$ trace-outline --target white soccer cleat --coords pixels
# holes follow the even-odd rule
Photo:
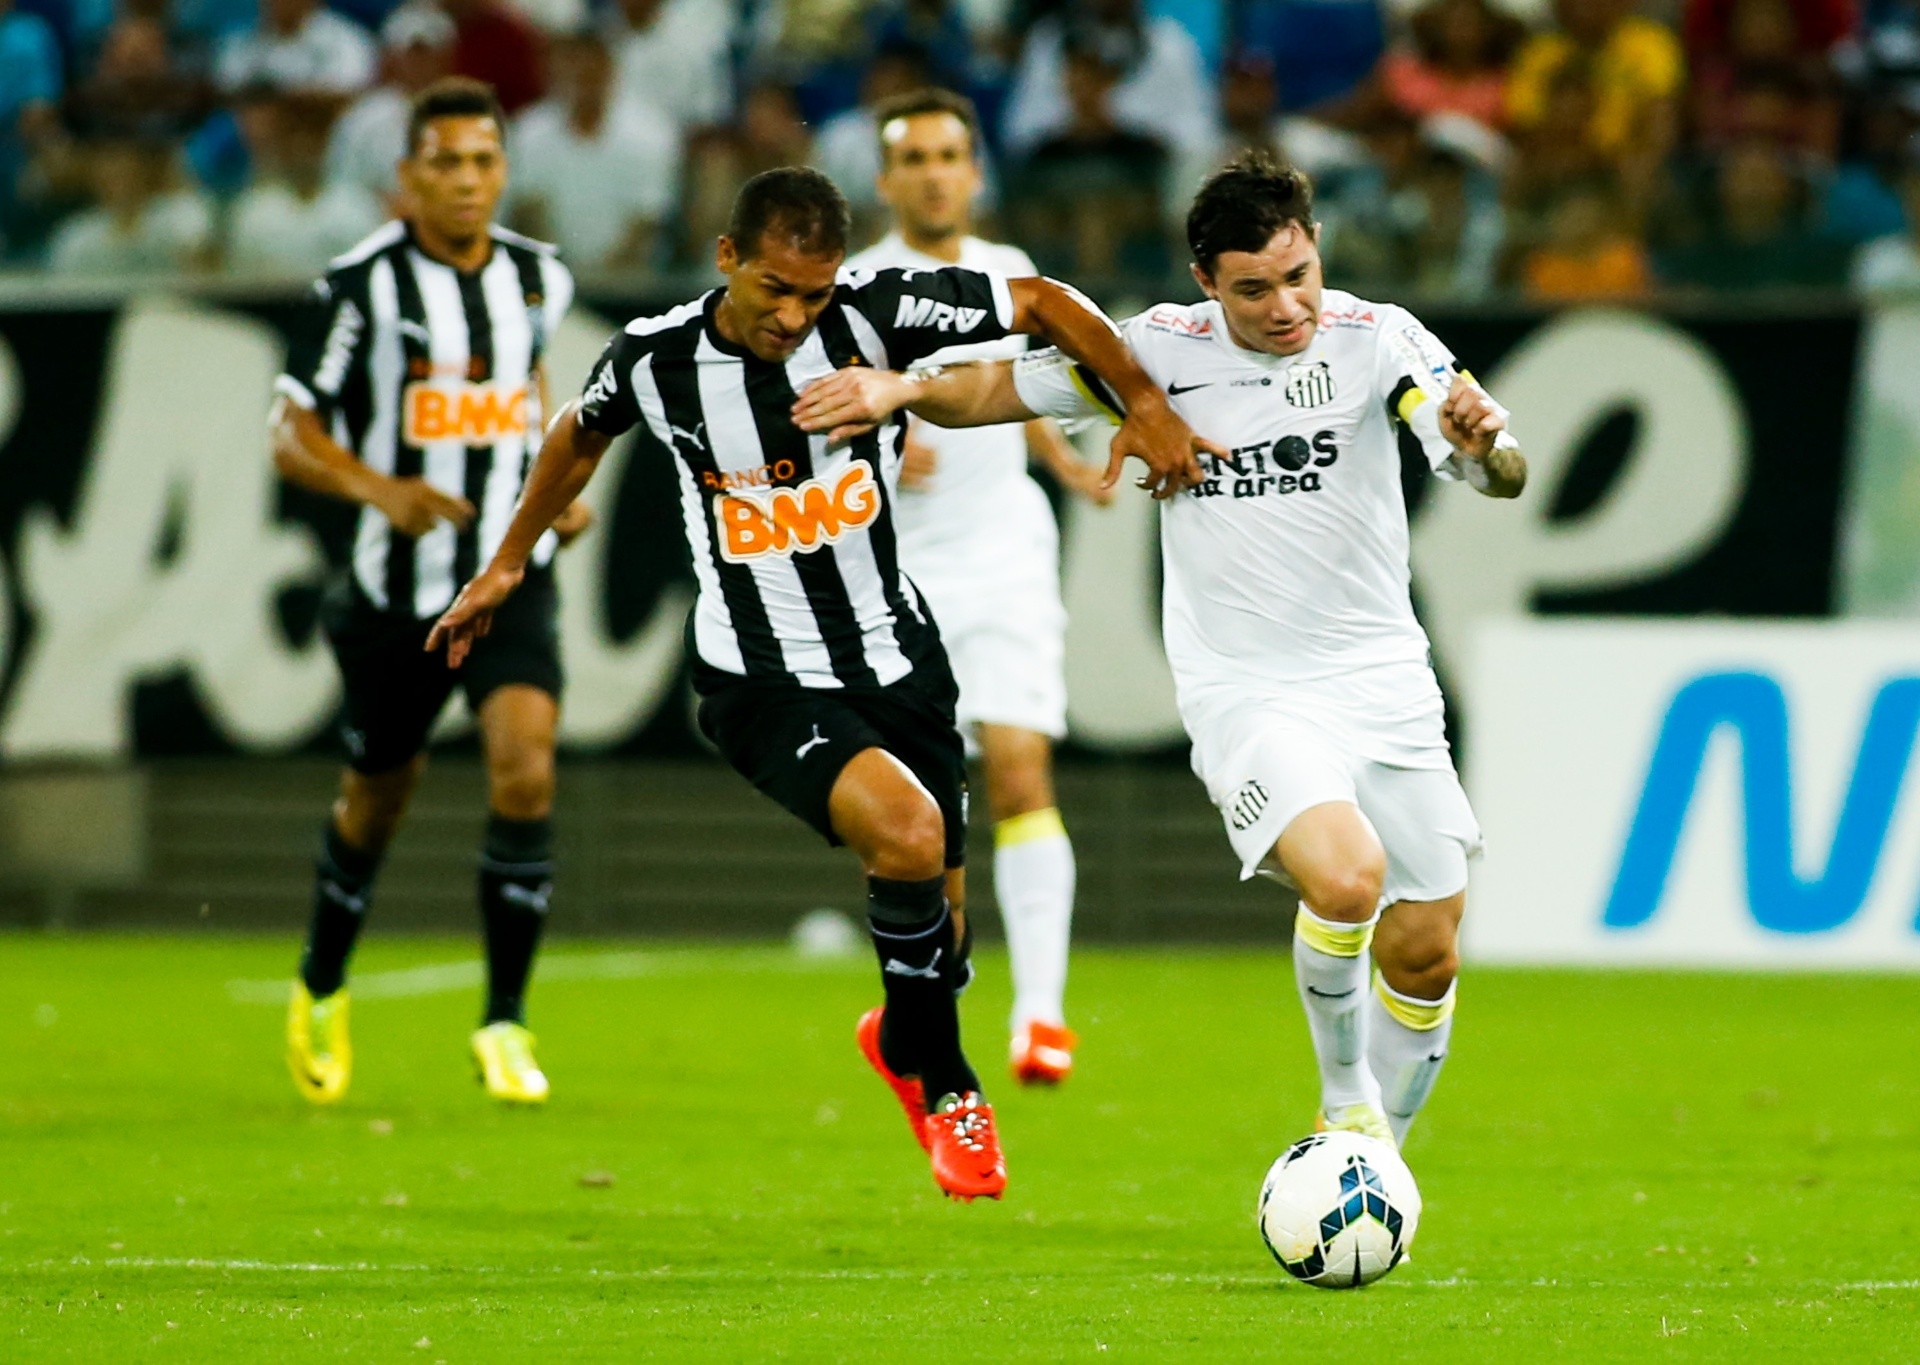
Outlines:
[[[1314,1130],[1318,1132],[1339,1131],[1359,1133],[1382,1141],[1397,1150],[1398,1146],[1390,1124],[1382,1111],[1374,1106],[1363,1102],[1344,1106],[1330,1114],[1323,1110],[1316,1115]]]

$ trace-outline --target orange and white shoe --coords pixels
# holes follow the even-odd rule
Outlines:
[[[982,1196],[999,1200],[1006,1186],[1007,1173],[991,1107],[976,1091],[960,1095],[947,1094],[925,1120],[924,1129],[928,1136],[932,1171],[936,1184],[952,1198],[966,1202]]]
[[[930,1150],[930,1138],[925,1130],[927,1118],[923,1086],[917,1078],[903,1078],[892,1072],[885,1062],[880,1049],[880,1034],[884,1007],[874,1007],[861,1017],[856,1028],[856,1040],[861,1051],[870,1065],[890,1087],[902,1107],[916,1139],[924,1150]]]
[[[1014,1078],[1023,1084],[1058,1085],[1067,1079],[1073,1068],[1073,1050],[1077,1044],[1077,1035],[1065,1026],[1032,1021],[1018,1029],[1013,1035],[1010,1052],[1010,1069]]]

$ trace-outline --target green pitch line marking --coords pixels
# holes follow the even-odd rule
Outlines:
[[[657,952],[627,951],[546,955],[537,962],[534,974],[539,982],[578,980],[618,980],[657,975],[696,972],[812,972],[865,967],[865,955],[839,960],[801,957],[787,950],[752,949],[722,953],[700,950]],[[485,967],[478,959],[356,974],[349,984],[355,1000],[412,998],[471,990],[483,984]],[[225,984],[228,997],[235,1004],[284,1006],[289,998],[290,978],[274,979],[232,979]]]

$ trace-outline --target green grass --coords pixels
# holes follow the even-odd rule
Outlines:
[[[286,941],[0,937],[0,1360],[518,1359],[1107,1360],[1900,1360],[1920,1356],[1920,991],[1897,979],[1472,972],[1464,987],[1453,1061],[1407,1152],[1427,1199],[1415,1260],[1369,1291],[1330,1294],[1282,1282],[1250,1224],[1260,1174],[1315,1106],[1309,1060],[1286,961],[1269,953],[1082,952],[1071,992],[1083,1038],[1082,1073],[1057,1094],[994,1086],[1013,1173],[1004,1204],[948,1205],[849,1036],[876,989],[870,962],[802,966],[777,949],[647,949],[630,980],[551,975],[533,999],[555,1100],[543,1113],[495,1111],[473,1086],[462,1049],[476,1000],[471,989],[355,1001],[359,1072],[347,1104],[317,1113],[297,1099],[281,1068],[278,1010],[233,999],[229,981],[280,977],[294,954]],[[965,1009],[976,1058],[997,1064],[1004,1041],[1004,963],[990,956]],[[471,944],[373,939],[361,975],[473,957]],[[630,951],[568,944],[554,956]]]

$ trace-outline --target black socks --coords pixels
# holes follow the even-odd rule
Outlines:
[[[317,999],[333,994],[343,985],[347,963],[364,922],[382,855],[359,850],[345,842],[330,816],[324,830],[322,851],[317,861],[312,915],[306,947],[301,961],[300,976],[310,994]]]
[[[956,995],[972,974],[964,945],[957,951],[942,876],[912,882],[869,876],[869,927],[882,970],[886,999],[880,1042],[882,1057],[897,1075],[920,1077],[929,1105],[947,1094],[979,1090],[979,1081],[961,1053]]]
[[[544,925],[552,889],[551,820],[521,821],[490,813],[479,873],[479,899],[485,933],[489,983],[483,1025],[501,1021],[523,1022],[525,990]]]

